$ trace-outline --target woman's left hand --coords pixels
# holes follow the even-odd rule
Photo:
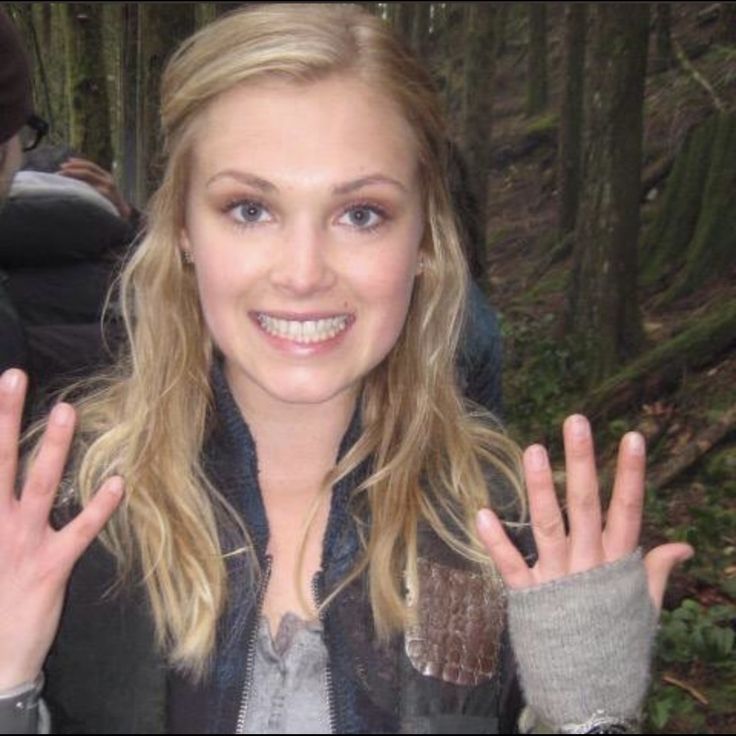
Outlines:
[[[615,561],[635,551],[639,541],[645,485],[645,441],[639,433],[631,432],[624,436],[620,445],[613,493],[604,526],[599,493],[593,443],[589,424],[584,416],[576,415],[567,418],[563,427],[567,477],[567,505],[569,531],[566,535],[562,513],[556,497],[551,471],[545,449],[540,445],[532,445],[524,452],[524,469],[528,492],[531,523],[538,554],[537,562],[530,568],[508,537],[502,524],[492,511],[484,509],[478,513],[477,526],[480,537],[507,586],[512,589],[527,588]],[[668,576],[675,565],[688,559],[694,553],[691,546],[681,543],[669,543],[654,548],[644,559],[650,596],[657,610],[661,607]]]

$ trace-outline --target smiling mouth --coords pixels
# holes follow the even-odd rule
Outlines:
[[[263,313],[256,313],[255,318],[264,331],[276,337],[304,344],[310,344],[325,341],[335,337],[346,329],[350,321],[349,315],[339,315],[330,318],[314,320],[290,320],[275,318]]]

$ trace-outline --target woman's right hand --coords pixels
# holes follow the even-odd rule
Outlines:
[[[0,377],[0,692],[34,680],[40,671],[57,630],[68,579],[75,562],[102,529],[120,503],[123,493],[123,481],[118,475],[107,479],[82,511],[60,531],[53,530],[49,522],[49,516],[68,456],[75,425],[75,412],[69,404],[59,403],[52,410],[38,453],[28,472],[19,497],[15,492],[20,428],[27,378],[19,369],[9,369]]]

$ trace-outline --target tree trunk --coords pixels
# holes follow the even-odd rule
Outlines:
[[[102,9],[104,56],[108,92],[110,131],[110,138],[113,151],[113,165],[112,169],[119,180],[122,155],[123,115],[122,78],[120,72],[123,38],[123,14],[125,3],[101,3]]]
[[[444,70],[446,106],[451,124],[455,125],[454,132],[459,139],[462,135],[462,124],[457,125],[462,116],[462,95],[464,54],[463,49],[464,37],[465,3],[459,2],[445,4],[442,13],[442,38],[444,49],[444,57],[442,61]]]
[[[159,153],[162,149],[160,129],[160,81],[165,63],[180,43],[194,31],[194,4],[169,2],[171,3],[142,3],[139,7],[139,80],[137,148],[137,168],[138,180],[136,188],[140,201],[145,201],[157,187],[160,179],[162,163]]]
[[[657,3],[655,7],[655,35],[656,41],[654,58],[652,71],[657,72],[667,70],[672,66],[673,58],[671,35],[671,14],[672,7],[671,3]]]
[[[200,2],[195,4],[195,22],[196,28],[200,28],[210,23],[216,19],[217,15],[217,10],[215,2]]]
[[[510,8],[508,3],[503,2],[497,4],[496,11],[496,20],[494,33],[495,37],[496,53],[496,57],[501,57],[506,53],[507,47],[507,40],[509,13]]]
[[[649,7],[645,4],[600,3],[593,6],[589,89],[584,177],[573,252],[573,271],[568,292],[568,324],[589,367],[588,376],[591,382],[599,381],[636,353],[641,341],[641,324],[637,298],[637,251],[643,122],[643,98],[647,51]]]
[[[561,238],[575,230],[582,171],[582,147],[585,47],[587,7],[586,3],[566,3],[565,8],[564,51],[563,79],[564,83],[560,120],[558,166],[558,231]]]
[[[495,69],[495,45],[494,41],[495,7],[490,3],[467,3],[465,7],[464,74],[462,116],[462,126],[465,157],[469,165],[469,185],[477,206],[477,216],[480,227],[477,242],[468,243],[475,269],[485,273],[485,233],[488,216],[488,177],[491,165],[491,132]]]
[[[642,236],[640,257],[641,265],[640,273],[642,286],[653,287],[670,282],[672,274],[683,266],[686,251],[693,237],[700,213],[717,125],[717,116],[713,115],[701,125],[690,131],[675,160],[672,171],[668,178],[664,194],[655,217]]]
[[[427,2],[417,3],[414,10],[413,21],[411,36],[411,43],[414,50],[420,58],[426,59],[429,46],[430,23],[431,3]]]
[[[536,115],[546,108],[548,101],[547,74],[547,11],[546,4],[542,2],[527,3],[529,18],[529,41],[527,87],[526,112],[528,116]]]
[[[685,325],[681,333],[648,351],[605,381],[589,394],[581,411],[594,422],[619,415],[629,408],[640,404],[673,389],[686,373],[709,365],[733,348],[736,343],[736,303],[733,299],[723,304],[718,302],[705,314],[698,314]]]
[[[411,44],[414,21],[414,14],[417,4],[410,2],[394,2],[389,4],[390,21],[395,30],[400,34],[407,44]]]
[[[52,15],[50,3],[33,3],[31,17],[33,25],[33,55],[36,59],[36,64],[38,71],[38,81],[41,86],[35,89],[35,96],[38,101],[38,109],[43,110],[44,116],[50,124],[50,130],[54,128],[56,121],[52,103],[51,88],[49,76],[51,72],[48,58],[55,58],[49,53],[52,47]]]
[[[109,112],[102,37],[102,9],[99,3],[68,3],[63,6],[65,13],[65,34],[67,69],[67,85],[70,113],[70,145],[105,169],[111,170],[113,153],[111,141]]]
[[[721,2],[717,31],[716,32],[716,40],[721,44],[731,46],[736,46],[736,2]]]
[[[669,459],[659,467],[650,472],[648,486],[651,491],[655,491],[665,487],[699,460],[724,438],[736,429],[736,406],[732,405],[729,409],[725,411],[717,421],[699,434],[695,439],[685,447],[678,451],[677,456]]]
[[[68,145],[70,140],[70,120],[71,116],[67,91],[66,46],[65,34],[66,18],[66,9],[62,3],[51,3],[51,35],[49,59],[65,60],[54,64],[50,63],[46,64],[50,101],[49,123],[54,123],[49,133],[49,140],[54,143]]]
[[[140,3],[124,3],[122,9],[122,47],[118,74],[121,86],[121,133],[120,148],[121,170],[121,191],[127,201],[134,203],[139,209],[144,205],[143,193],[137,190],[138,175],[137,158],[137,126],[138,102],[139,59],[138,48]]]
[[[728,111],[717,114],[709,167],[702,196],[702,200],[696,228],[692,240],[687,249],[684,269],[680,273],[676,282],[665,296],[665,302],[690,293],[710,279],[729,272],[736,262],[736,165],[736,114]]]

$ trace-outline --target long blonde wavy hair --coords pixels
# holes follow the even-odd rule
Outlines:
[[[83,504],[110,473],[126,478],[126,498],[101,537],[118,559],[121,578],[136,569],[143,576],[159,641],[173,664],[201,675],[214,646],[216,623],[226,602],[227,582],[224,558],[231,550],[220,550],[217,525],[233,521],[235,514],[208,481],[200,463],[208,413],[212,411],[210,373],[215,348],[204,324],[192,270],[183,266],[177,246],[182,230],[194,126],[212,100],[234,86],[275,76],[301,86],[337,73],[365,81],[395,102],[411,126],[418,144],[427,226],[422,249],[427,264],[416,283],[404,329],[388,357],[363,381],[361,437],[324,480],[322,493],[368,458],[372,464],[369,476],[355,491],[370,511],[371,525],[363,534],[364,552],[346,582],[366,572],[377,633],[383,638],[405,626],[412,617],[401,588],[405,579],[416,586],[418,527],[426,523],[456,552],[487,567],[491,566],[474,533],[475,511],[489,503],[488,468],[523,499],[518,448],[487,418],[468,411],[455,382],[455,354],[466,295],[466,267],[446,183],[447,133],[430,77],[381,20],[352,5],[274,4],[252,7],[224,16],[186,41],[168,63],[162,82],[162,114],[166,160],[162,184],[150,202],[147,233],[122,271],[119,294],[130,343],[113,374],[89,383],[78,405],[80,424],[74,486]],[[243,554],[254,556],[242,524]]]

